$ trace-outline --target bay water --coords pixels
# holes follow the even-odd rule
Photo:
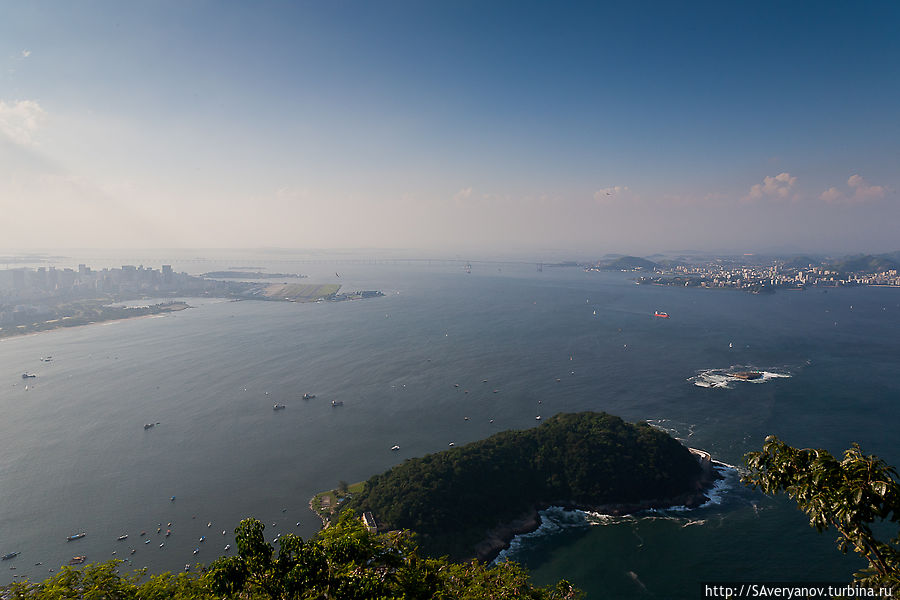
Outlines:
[[[747,451],[758,450],[769,433],[800,447],[823,447],[837,454],[853,442],[900,466],[900,381],[900,289],[864,287],[753,295],[738,292],[635,285],[628,273],[589,273],[573,268],[478,262],[470,274],[454,264],[342,264],[338,274],[327,264],[297,264],[289,272],[309,271],[309,282],[340,282],[345,290],[380,289],[386,296],[362,301],[311,304],[190,298],[191,309],[169,315],[98,324],[0,340],[0,554],[22,553],[0,565],[0,585],[22,578],[43,579],[78,554],[93,562],[117,557],[155,573],[211,561],[224,552],[240,519],[253,515],[265,522],[268,539],[290,532],[309,538],[321,525],[306,504],[319,491],[365,479],[407,458],[478,440],[505,429],[533,427],[556,412],[605,411],[632,421],[645,420],[737,467]],[[699,509],[661,511],[621,518],[548,510],[541,530],[517,539],[504,557],[523,562],[541,585],[566,577],[595,598],[698,598],[699,582],[719,580],[847,580],[863,563],[834,549],[835,532],[818,535],[789,501],[746,489],[730,470],[711,503]],[[761,382],[734,382],[722,375],[733,368],[766,372]],[[176,265],[176,270],[215,270],[224,264]],[[265,266],[276,273],[287,270],[282,262]],[[66,542],[66,536],[85,531],[84,539]],[[655,310],[667,311],[669,319],[654,318]]]

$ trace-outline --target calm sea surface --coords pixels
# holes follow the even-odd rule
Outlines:
[[[536,426],[535,417],[565,411],[604,410],[630,420],[648,420],[724,462],[738,465],[744,452],[759,449],[766,434],[777,434],[792,445],[824,447],[838,453],[854,441],[900,466],[900,378],[900,290],[871,288],[750,295],[739,292],[636,286],[625,273],[596,274],[568,268],[477,264],[470,275],[453,265],[342,265],[340,281],[328,265],[286,267],[282,262],[269,271],[311,272],[310,282],[342,282],[345,290],[381,289],[386,297],[356,302],[313,304],[190,299],[195,308],[171,315],[95,325],[0,341],[0,553],[22,552],[0,566],[0,585],[22,576],[40,580],[76,554],[97,562],[116,556],[156,572],[182,569],[186,563],[209,562],[223,553],[239,520],[250,515],[264,520],[269,538],[288,531],[311,537],[320,525],[306,504],[315,492],[367,478],[405,459],[479,439],[504,429]],[[739,486],[730,475],[710,505],[693,511],[665,511],[621,519],[549,511],[544,529],[516,541],[508,556],[527,564],[539,584],[566,577],[596,598],[698,598],[698,582],[713,580],[846,580],[861,563],[835,551],[832,534],[817,535],[788,501],[770,499]],[[764,382],[723,385],[719,370],[738,366],[767,372]],[[176,265],[176,269],[197,272],[233,265]],[[656,309],[668,311],[670,320],[652,318]],[[66,536],[83,531],[87,537],[67,543]]]

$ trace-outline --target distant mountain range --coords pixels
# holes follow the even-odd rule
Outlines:
[[[893,269],[900,269],[900,251],[895,253],[878,255],[857,255],[847,256],[841,259],[831,261],[827,264],[835,270],[842,273],[857,272],[875,273]]]
[[[632,256],[623,256],[610,260],[601,261],[597,266],[602,269],[613,270],[634,270],[638,269],[647,270],[652,270],[661,266],[657,263],[643,258]]]

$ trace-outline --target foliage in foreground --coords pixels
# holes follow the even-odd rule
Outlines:
[[[745,458],[749,472],[743,479],[745,483],[768,494],[785,492],[809,518],[810,525],[821,532],[833,527],[840,535],[835,542],[845,555],[851,547],[868,561],[869,567],[854,575],[862,585],[900,588],[900,534],[886,542],[879,541],[871,529],[875,522],[900,522],[900,487],[896,470],[874,455],[864,455],[857,443],[845,451],[843,459],[839,460],[823,449],[795,449],[774,436],[768,436],[762,451],[749,453]]]
[[[566,580],[542,589],[529,583],[527,571],[511,561],[490,568],[478,562],[454,563],[447,560],[420,557],[409,533],[373,534],[347,510],[337,522],[306,542],[291,534],[280,537],[277,552],[263,537],[264,524],[254,519],[243,520],[235,532],[238,556],[217,558],[205,573],[162,574],[140,584],[145,572],[122,575],[117,572],[118,561],[87,565],[83,568],[64,567],[61,572],[41,583],[19,582],[10,587],[9,598],[51,600],[66,598],[137,600],[239,598],[246,600],[306,599],[374,600],[404,599],[473,600],[490,599],[565,600],[580,598],[581,594]]]

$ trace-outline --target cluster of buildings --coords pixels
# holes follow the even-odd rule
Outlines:
[[[94,270],[84,264],[79,264],[78,269],[47,267],[0,270],[0,302],[10,302],[54,298],[67,299],[100,295],[130,297],[151,294],[159,294],[218,291],[229,284],[174,272],[171,265],[162,265],[161,269],[147,268],[143,266],[124,265],[120,268],[105,268],[101,270]]]
[[[0,270],[0,330],[12,326],[34,325],[38,322],[53,322],[81,314],[97,314],[108,300],[132,299],[147,296],[199,296],[204,295],[227,296],[238,291],[239,283],[210,280],[174,272],[170,265],[164,265],[158,270],[141,266],[125,265],[120,268],[95,270],[81,263],[77,270],[69,268],[40,267],[36,269],[24,268]]]
[[[788,267],[782,264],[775,263],[771,265],[736,265],[716,261],[700,265],[680,265],[669,268],[661,268],[654,270],[654,274],[641,277],[636,282],[666,285],[691,286],[713,288],[732,288],[756,293],[772,291],[779,289],[802,289],[812,286],[838,287],[843,286],[868,285],[900,286],[900,276],[897,269],[889,269],[875,273],[840,272],[826,266]]]

